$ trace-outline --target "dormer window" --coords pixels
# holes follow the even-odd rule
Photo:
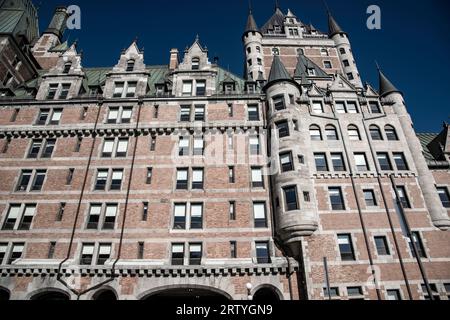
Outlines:
[[[72,64],[73,63],[69,62],[65,64],[64,67],[63,73],[66,74],[68,74],[71,68]]]
[[[135,60],[129,60],[127,63],[127,67],[126,71],[129,72],[134,71],[135,64]]]
[[[224,86],[224,90],[225,94],[229,94],[233,93],[234,89],[234,84],[232,83],[225,83]]]
[[[329,54],[327,49],[324,48],[320,50],[321,56],[328,56]]]
[[[255,93],[255,84],[253,83],[248,83],[246,86],[246,90],[248,94],[251,94]]]
[[[272,50],[272,54],[275,55],[279,55],[279,48],[273,48]]]
[[[309,76],[315,76],[315,70],[312,68],[308,68],[307,71]]]
[[[281,27],[277,25],[275,25],[274,28],[275,33],[277,33],[281,32]]]
[[[157,85],[156,86],[156,96],[163,96],[164,92],[164,85],[160,84],[159,84]]]
[[[192,70],[199,70],[199,67],[200,59],[196,57],[197,58],[193,58],[192,61]]]

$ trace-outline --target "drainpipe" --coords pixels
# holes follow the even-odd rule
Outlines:
[[[431,289],[425,269],[422,263],[421,258],[419,255],[418,250],[411,231],[410,226],[408,221],[402,204],[399,196],[397,186],[395,182],[394,174],[390,174],[390,179],[396,196],[396,200],[399,208],[401,218],[403,221],[406,229],[407,235],[410,240],[416,260],[423,280],[428,294],[430,298],[430,300],[434,300]]]
[[[369,133],[367,128],[366,121],[378,119],[387,117],[384,115],[371,118],[366,118],[363,112],[363,118],[362,122],[366,135],[370,149],[373,160],[376,168],[378,185],[379,185],[386,213],[389,224],[393,238],[398,257],[399,257],[399,262],[407,290],[409,299],[413,300],[412,292],[411,289],[406,271],[397,238],[393,224],[390,214],[386,198],[382,184],[381,178],[380,177],[381,173],[379,169],[377,160],[375,156],[375,152],[374,152]]]

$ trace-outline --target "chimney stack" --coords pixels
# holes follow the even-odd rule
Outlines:
[[[67,8],[62,6],[55,8],[55,12],[51,21],[48,27],[44,33],[50,33],[55,35],[61,40],[66,27],[68,16]]]
[[[178,49],[174,48],[175,49],[171,49],[170,54],[170,58],[169,69],[172,71],[178,68],[179,61],[178,58]]]

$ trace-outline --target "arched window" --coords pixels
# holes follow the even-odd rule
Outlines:
[[[314,141],[318,141],[322,140],[322,134],[319,126],[315,125],[311,125],[309,129],[310,133],[311,140]]]
[[[194,57],[192,60],[192,70],[198,70],[199,68],[200,59],[198,57]]]
[[[384,128],[387,139],[391,141],[396,141],[398,140],[398,136],[394,127],[389,125],[386,125],[385,128]]]
[[[371,125],[369,129],[372,140],[374,140],[378,141],[383,140],[383,139],[380,128],[379,127],[375,125]]]
[[[327,140],[339,140],[336,128],[334,125],[327,125],[325,129],[325,133],[326,133]]]
[[[361,139],[361,138],[358,127],[354,125],[350,125],[349,124],[348,129],[349,140],[356,141],[362,140]]]
[[[66,62],[68,63],[65,63],[63,72],[64,74],[68,74],[71,68],[72,64],[71,62]]]
[[[131,59],[127,62],[127,67],[126,71],[129,72],[133,71],[135,66],[135,60]]]

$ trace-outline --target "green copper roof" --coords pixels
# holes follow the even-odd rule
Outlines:
[[[433,156],[427,146],[439,135],[435,133],[418,133],[417,136],[418,137],[423,148],[423,153],[425,157],[426,160],[431,161],[435,161],[434,157]]]
[[[64,52],[68,50],[69,49],[69,45],[68,45],[67,41],[64,42],[56,46],[49,50],[49,51],[54,52]]]
[[[241,92],[244,90],[244,80],[236,75],[220,67],[218,67],[218,72],[216,82],[216,92],[218,92],[222,91],[222,87],[223,82],[227,82],[234,81],[236,86],[236,91]]]
[[[19,23],[24,12],[19,10],[1,10],[0,13],[0,33],[12,33],[15,31],[18,24]]]

